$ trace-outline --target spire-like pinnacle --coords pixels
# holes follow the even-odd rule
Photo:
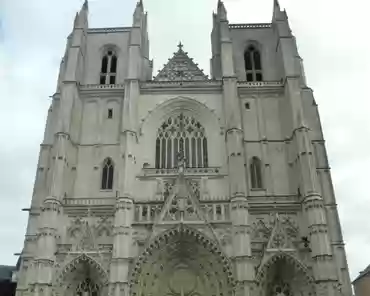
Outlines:
[[[87,10],[88,10],[89,6],[88,4],[88,0],[85,0],[83,5],[82,8],[82,9]]]
[[[273,19],[276,20],[286,20],[287,18],[287,14],[284,8],[284,11],[281,10],[281,7],[279,1],[280,0],[273,0],[274,5],[273,6]]]
[[[144,5],[143,4],[143,0],[140,0],[138,1],[136,6],[142,8],[143,10]]]
[[[78,23],[78,21],[79,15],[77,11],[75,16],[74,23],[74,27],[76,27]]]
[[[143,2],[142,0],[140,0],[139,2],[138,0],[133,16],[133,25],[136,26],[141,26],[143,19],[143,17],[145,17],[144,13]]]
[[[221,21],[222,20],[227,20],[227,12],[224,4],[222,0],[218,0],[218,3],[217,14]]]

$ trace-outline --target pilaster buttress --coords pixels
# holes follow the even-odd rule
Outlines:
[[[216,19],[219,27],[219,41],[221,45],[221,63],[223,86],[223,103],[226,126],[226,136],[225,136],[227,156],[229,180],[229,192],[231,200],[231,213],[233,229],[233,254],[237,275],[237,294],[245,296],[252,295],[251,289],[253,284],[254,276],[254,269],[251,260],[251,246],[250,237],[249,210],[247,198],[247,188],[243,136],[240,106],[237,89],[237,78],[235,74],[232,56],[233,56],[232,42],[230,36],[229,25],[226,10],[222,1],[219,1]]]

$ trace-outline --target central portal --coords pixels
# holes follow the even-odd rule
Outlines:
[[[181,226],[180,230],[170,231],[156,240],[146,252],[137,271],[135,284],[132,288],[132,295],[137,296],[182,296],[231,295],[232,287],[232,283],[230,271],[226,257],[224,257],[214,243],[197,232]]]

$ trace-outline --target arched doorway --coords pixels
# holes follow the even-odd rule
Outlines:
[[[185,226],[180,226],[162,234],[153,241],[138,260],[132,275],[131,290],[131,295],[136,296],[202,296],[215,295],[224,296],[231,295],[233,290],[233,277],[229,262],[215,243],[196,230]]]
[[[260,296],[315,296],[314,290],[313,279],[308,273],[308,270],[296,259],[290,255],[284,253],[280,253],[274,255],[265,263],[260,267],[257,273],[256,280],[259,286]]]
[[[84,254],[73,260],[65,266],[57,279],[56,288],[56,295],[63,296],[105,296],[107,292],[108,277],[107,274],[100,265],[92,258]]]

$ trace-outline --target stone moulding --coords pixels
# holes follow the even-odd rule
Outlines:
[[[105,34],[108,33],[127,32],[130,32],[132,28],[130,27],[113,27],[111,28],[89,28],[87,31],[88,34],[105,33]]]
[[[140,178],[147,178],[164,177],[162,176],[170,177],[174,177],[178,175],[178,170],[177,168],[167,169],[147,168],[143,168],[141,172],[137,177]],[[217,177],[223,177],[226,175],[225,174],[221,172],[219,167],[211,167],[207,168],[186,168],[185,172],[185,176],[190,177],[202,176]]]
[[[95,216],[111,216],[115,213],[116,198],[67,198],[63,200],[63,212],[69,216],[86,216],[90,215]]]
[[[151,81],[140,82],[140,88],[143,93],[147,93],[184,90],[188,92],[193,90],[199,92],[199,91],[214,92],[221,92],[222,88],[222,81],[218,80],[190,81]],[[255,89],[268,91],[273,90],[282,89],[284,83],[280,81],[265,81],[259,82],[237,81],[239,92],[244,90],[249,91]],[[85,93],[94,92],[95,95],[97,92],[117,92],[117,91],[122,95],[126,84],[110,84],[106,85],[96,84],[84,84],[80,86],[80,90]]]
[[[271,28],[272,26],[272,24],[270,23],[256,23],[254,24],[229,24],[229,28],[232,29],[260,29]]]

